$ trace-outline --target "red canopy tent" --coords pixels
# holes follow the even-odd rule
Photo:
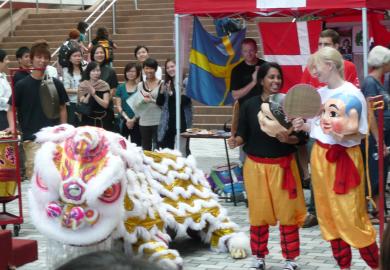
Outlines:
[[[279,16],[286,15],[291,16],[295,16],[297,13],[301,15],[315,12],[318,15],[330,14],[341,10],[359,13],[362,8],[366,8],[372,10],[383,11],[390,8],[390,2],[383,0],[312,0],[300,1],[302,2],[306,2],[305,6],[294,8],[266,8],[268,9],[257,8],[257,4],[256,0],[243,0],[239,1],[235,0],[199,0],[195,1],[181,0],[175,0],[175,14],[188,14],[202,16],[209,15],[218,17],[230,14],[244,14],[252,16],[256,16],[269,14],[269,15],[276,11]],[[268,0],[259,0],[259,5],[263,2],[273,2]]]
[[[195,1],[181,0],[175,0],[176,30],[179,35],[179,24],[180,16],[185,15],[210,16],[214,17],[235,16],[239,15],[253,17],[260,16],[271,17],[291,17],[298,18],[310,15],[322,18],[329,19],[337,17],[356,16],[361,16],[363,32],[363,40],[368,41],[367,13],[378,14],[384,14],[390,7],[390,1],[378,0],[293,0],[286,1],[268,0],[199,0]],[[269,7],[270,1],[277,5],[281,2],[291,3],[296,2],[301,3],[294,7],[276,8]],[[363,47],[364,63],[367,63],[368,45],[365,41]],[[366,76],[368,72],[368,68],[366,64],[364,67],[364,75]],[[262,3],[268,4],[268,8],[261,8]],[[178,38],[176,43],[178,47]]]

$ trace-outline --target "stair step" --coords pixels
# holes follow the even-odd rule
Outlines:
[[[173,6],[171,7],[150,9],[136,10],[134,8],[124,9],[116,9],[116,16],[130,16],[153,15],[159,15],[168,13],[173,14]],[[85,18],[89,16],[93,12],[87,11],[76,11],[69,12],[50,13],[40,14],[30,14],[27,19],[50,19],[63,17],[65,13],[67,18]],[[105,14],[111,16],[113,10],[109,9]],[[101,12],[97,12],[93,17],[97,17]]]
[[[153,10],[143,11],[142,12],[138,11],[126,12],[123,14],[116,14],[116,20],[120,22],[121,21],[126,21],[126,22],[138,19],[138,20],[146,17],[146,16],[153,20],[165,20],[169,18],[173,18],[173,13],[173,9],[168,9],[172,12],[163,12],[158,10],[154,11]],[[63,14],[62,16],[58,17],[43,18],[37,15],[41,14],[34,14],[29,16],[25,21],[27,23],[36,23],[49,24],[53,22],[56,23],[64,23],[69,22],[70,19],[75,21],[77,22],[85,19],[89,14],[82,15],[78,13],[76,14],[72,14],[71,19],[65,16],[69,14]],[[104,21],[108,20],[112,20],[111,12],[107,12],[101,17],[99,21],[103,20]]]
[[[167,33],[146,33],[124,34],[118,34],[112,35],[112,39],[115,41],[124,41],[137,39],[140,40],[145,40],[152,39],[156,40],[161,39],[165,39],[169,38],[173,39],[173,37],[172,33],[171,33],[165,32]],[[13,37],[7,37],[2,41],[16,41],[14,42],[23,41],[32,41],[37,39],[37,36],[15,36]],[[44,39],[48,41],[65,40],[67,37],[67,35],[61,34],[58,34],[54,35],[45,35]],[[42,35],[41,37],[38,38],[42,38]]]
[[[23,24],[16,27],[16,31],[22,30],[29,31],[33,30],[34,32],[40,30],[46,30],[47,32],[47,25],[43,24],[37,24],[33,23],[29,24],[24,24],[23,22]],[[76,21],[69,23],[52,23],[51,26],[54,29],[65,29],[69,31],[69,30],[77,27],[78,20],[74,20]],[[112,31],[112,25],[107,25],[106,23],[102,22],[97,22],[93,27],[93,28],[102,27],[106,27],[111,33]],[[52,33],[52,30],[48,30],[51,31]]]

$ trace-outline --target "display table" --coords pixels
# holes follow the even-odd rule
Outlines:
[[[207,132],[209,133],[203,132],[185,132],[180,135],[184,138],[192,138],[213,139],[223,139],[224,141],[225,150],[228,168],[232,193],[232,197],[234,205],[235,207],[237,204],[236,197],[234,189],[233,176],[232,176],[230,159],[228,150],[227,139],[231,136],[230,132],[218,131],[216,132]],[[221,197],[219,198],[226,199],[227,199],[227,197]]]

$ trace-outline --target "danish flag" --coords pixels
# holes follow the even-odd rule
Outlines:
[[[304,68],[307,64],[309,56],[317,50],[318,46],[318,40],[322,27],[322,21],[306,21],[304,22],[288,22],[266,23],[262,22],[258,24],[259,29],[263,46],[265,60],[271,62],[276,62],[281,65],[283,73],[284,84],[281,92],[287,92],[290,87],[300,82]]]

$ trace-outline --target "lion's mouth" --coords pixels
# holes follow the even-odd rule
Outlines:
[[[87,225],[92,226],[97,222],[99,218],[99,214],[96,210],[86,207],[69,204],[64,204],[59,201],[53,201],[48,204],[46,208],[46,212],[49,217],[59,219],[63,227],[71,229],[75,231]]]

